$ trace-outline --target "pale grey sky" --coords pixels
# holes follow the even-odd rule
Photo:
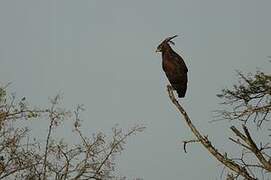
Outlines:
[[[268,71],[270,67],[267,56],[270,55],[271,39],[270,9],[271,1],[267,0],[204,0],[114,0],[108,1],[100,0],[0,0],[0,83],[12,82],[10,89],[16,92],[18,96],[26,96],[33,104],[42,105],[48,103],[48,97],[61,92],[64,97],[64,106],[69,108],[79,104],[84,104],[87,109],[84,113],[84,128],[89,129],[91,134],[97,130],[108,131],[117,123],[122,127],[126,128],[136,124],[142,124],[147,127],[146,131],[129,139],[126,150],[117,158],[119,174],[132,178],[141,177],[147,180],[180,179],[219,179],[222,167],[199,145],[192,145],[188,147],[189,153],[185,154],[182,148],[182,140],[191,139],[192,135],[178,115],[174,107],[169,101],[165,89],[167,81],[161,68],[161,56],[155,53],[155,49],[161,40],[168,36],[177,34],[175,50],[182,55],[189,69],[189,79],[187,95],[181,102],[187,110],[196,126],[205,134],[210,136],[218,149],[234,151],[234,146],[222,147],[230,144],[225,136],[229,134],[228,123],[207,123],[213,119],[212,111],[218,108],[218,100],[215,95],[224,87],[230,87],[235,81],[235,70],[255,71],[258,66]],[[36,126],[33,130],[41,128]]]

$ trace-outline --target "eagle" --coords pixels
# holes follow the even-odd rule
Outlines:
[[[187,80],[188,82],[187,74],[188,70],[186,65],[182,57],[175,52],[171,47],[170,44],[175,45],[175,43],[171,40],[176,37],[178,36],[176,34],[175,36],[169,37],[162,41],[159,45],[156,50],[156,52],[161,52],[162,56],[162,67],[170,83],[174,90],[176,90],[179,98],[181,98],[185,97],[186,92],[187,88]]]

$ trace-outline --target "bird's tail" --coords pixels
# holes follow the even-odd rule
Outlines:
[[[179,98],[181,98],[185,97],[186,92],[187,88],[186,86],[182,86],[184,87],[180,87],[176,90]]]

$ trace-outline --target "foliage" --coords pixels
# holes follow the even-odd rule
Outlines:
[[[223,98],[224,102],[223,104],[232,106],[232,110],[228,111],[219,111],[220,115],[225,119],[232,120],[239,120],[245,123],[251,119],[256,123],[259,128],[264,121],[270,120],[271,102],[271,76],[264,73],[258,70],[255,75],[249,74],[246,76],[242,73],[238,71],[238,75],[240,80],[238,85],[234,85],[232,90],[226,89],[222,90],[222,93],[217,95],[218,97]]]
[[[50,106],[42,109],[30,107],[27,102],[25,96],[21,100],[17,100],[14,95],[9,96],[5,87],[0,88],[0,179],[28,179],[32,180],[39,179],[97,179],[101,180],[106,179],[125,179],[125,177],[119,177],[114,174],[115,166],[114,157],[124,150],[124,146],[127,138],[128,137],[142,131],[145,128],[141,126],[134,126],[126,132],[120,128],[114,127],[112,130],[112,137],[107,137],[104,133],[99,132],[90,137],[85,136],[81,129],[80,113],[84,108],[79,105],[73,113],[62,108],[59,106],[60,96],[57,96],[51,99]],[[43,139],[37,139],[31,136],[31,130],[27,127],[22,127],[21,123],[30,119],[45,120],[48,122],[47,136]],[[63,139],[59,140],[52,133],[56,131],[68,120],[73,120],[73,135],[81,140],[76,144],[70,144]]]

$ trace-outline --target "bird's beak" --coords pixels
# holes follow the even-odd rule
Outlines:
[[[161,51],[158,49],[155,50],[156,54],[157,53]]]

